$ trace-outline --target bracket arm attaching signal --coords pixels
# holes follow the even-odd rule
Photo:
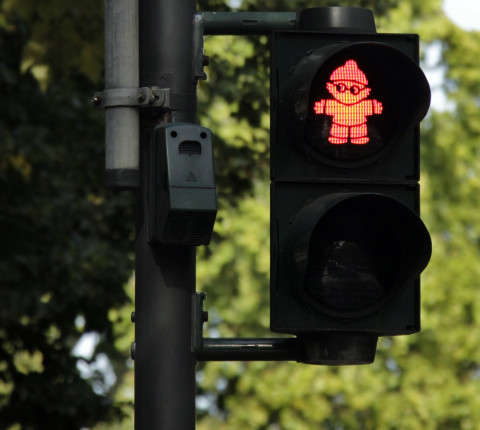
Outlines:
[[[194,19],[194,72],[196,80],[206,80],[207,76],[204,71],[204,66],[208,65],[208,58],[204,54],[204,35],[269,35],[276,30],[294,30],[296,27],[296,12],[291,12],[200,12],[195,14]]]
[[[203,323],[208,320],[208,314],[203,308],[203,302],[207,296],[204,292],[194,293],[193,300],[193,324],[192,351],[197,361],[301,361],[299,351],[297,338],[203,338]]]
[[[196,361],[293,361],[318,365],[341,365],[368,364],[373,362],[374,356],[370,353],[372,349],[371,339],[360,334],[352,333],[344,339],[339,339],[328,335],[305,334],[292,338],[203,338],[203,323],[208,322],[208,314],[203,307],[203,302],[207,295],[203,292],[198,292],[193,294],[192,339],[192,352]]]

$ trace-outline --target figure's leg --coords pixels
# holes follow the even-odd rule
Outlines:
[[[350,133],[351,143],[354,144],[365,144],[369,142],[368,131],[366,123],[364,123],[359,125],[351,127],[350,129]]]
[[[348,127],[333,123],[331,127],[330,133],[330,137],[328,139],[330,143],[335,144],[343,144],[347,143],[348,139]]]

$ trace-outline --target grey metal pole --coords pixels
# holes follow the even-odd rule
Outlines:
[[[194,123],[196,118],[196,87],[193,71],[193,19],[196,7],[196,0],[139,0],[140,56],[140,86],[170,88],[170,107],[158,110],[150,108],[141,113],[141,176],[142,180],[137,202],[136,270],[135,327],[135,430],[187,430],[195,428],[195,361],[191,351],[192,311],[192,296],[195,290],[195,248],[191,246],[153,245],[147,243],[147,180],[148,148],[156,125],[172,122],[185,122]]]
[[[138,92],[139,84],[138,39],[138,0],[105,0],[105,90],[123,90],[130,89]],[[106,120],[105,143],[106,152],[105,165],[105,186],[113,188],[133,188],[139,185],[139,109],[135,106],[113,106],[106,108]]]

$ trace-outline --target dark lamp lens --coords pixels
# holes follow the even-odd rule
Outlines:
[[[344,310],[350,310],[370,306],[384,296],[385,291],[379,282],[378,269],[370,256],[361,248],[361,244],[343,240],[338,240],[331,243],[321,252],[313,256],[305,284],[312,297],[335,309]]]
[[[358,205],[343,204],[329,212],[317,226],[312,235],[309,250],[308,262],[304,282],[304,290],[312,304],[342,312],[354,311],[371,307],[388,295],[398,275],[401,260],[402,246],[401,242],[387,220],[379,213]]]

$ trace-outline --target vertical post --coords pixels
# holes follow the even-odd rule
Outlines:
[[[136,259],[135,334],[135,430],[186,430],[195,428],[195,363],[191,350],[191,315],[192,297],[195,290],[195,248],[190,246],[152,245],[147,242],[147,166],[149,162],[147,149],[151,142],[154,127],[159,124],[173,122],[196,122],[196,88],[193,70],[193,22],[196,6],[196,0],[139,0],[140,62],[140,86],[170,88],[170,108],[161,110],[148,109],[141,114],[140,162],[141,182],[137,203],[137,234],[135,247]]]
[[[105,89],[138,89],[139,85],[138,30],[138,5],[137,0],[105,0]],[[116,106],[106,108],[105,147],[106,151],[105,166],[105,186],[112,188],[136,188],[139,184],[139,112],[137,106]]]

